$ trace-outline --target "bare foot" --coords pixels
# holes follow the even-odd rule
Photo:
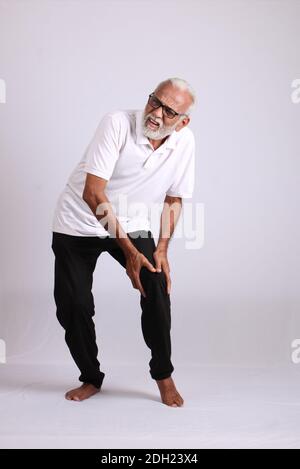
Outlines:
[[[182,406],[184,402],[182,398],[178,392],[176,388],[172,378],[170,377],[165,379],[160,380],[156,380],[161,396],[162,402],[167,405],[169,406],[176,407],[180,407]]]
[[[65,398],[68,400],[81,401],[86,399],[90,397],[100,391],[100,388],[95,387],[93,384],[87,383],[83,383],[81,386],[75,389],[69,391],[65,394]]]

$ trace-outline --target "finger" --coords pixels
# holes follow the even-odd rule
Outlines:
[[[167,278],[167,292],[170,296],[171,288],[171,281],[170,276],[168,280]]]
[[[156,272],[156,270],[152,264],[146,259],[143,264],[143,265],[147,267],[148,269],[149,270],[153,272]]]
[[[126,272],[128,276],[129,277],[131,282],[134,289],[135,289],[139,288],[137,287],[134,279],[129,273],[130,272]]]
[[[167,293],[170,294],[171,288],[171,280],[170,276],[169,271],[165,270],[164,271],[166,277],[167,285]]]
[[[145,297],[146,297],[145,291],[144,290],[140,279],[139,274],[138,274],[135,280],[137,287],[142,295]]]
[[[161,272],[161,261],[157,261],[156,264],[156,270],[157,272]]]
[[[162,269],[163,271],[166,275],[170,273],[170,271],[169,264],[167,260],[163,260],[161,263]]]

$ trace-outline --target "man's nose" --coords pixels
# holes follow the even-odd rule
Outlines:
[[[153,109],[152,113],[154,116],[162,119],[163,117],[163,113],[162,106],[158,107],[160,108]]]

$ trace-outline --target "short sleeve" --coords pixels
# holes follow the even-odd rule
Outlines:
[[[178,169],[175,174],[174,180],[173,182],[165,194],[173,197],[192,198],[193,193],[194,189],[195,175],[195,144],[194,137],[192,137],[188,143],[182,150],[180,163]]]
[[[120,125],[117,118],[110,113],[104,115],[97,128],[94,136],[86,151],[84,167],[85,171],[105,179],[109,180],[112,174],[119,155],[119,147]]]

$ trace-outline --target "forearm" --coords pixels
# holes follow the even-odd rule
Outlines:
[[[166,251],[168,248],[169,242],[173,234],[178,220],[180,216],[182,206],[182,202],[181,198],[173,197],[166,196],[163,209],[161,216],[160,223],[160,228],[159,239],[157,245],[157,250]]]
[[[126,256],[131,255],[136,255],[137,250],[121,226],[114,212],[111,204],[104,191],[102,193],[96,194],[91,195],[87,198],[84,199],[96,217],[97,219],[109,234],[116,239],[116,241],[123,251]]]

